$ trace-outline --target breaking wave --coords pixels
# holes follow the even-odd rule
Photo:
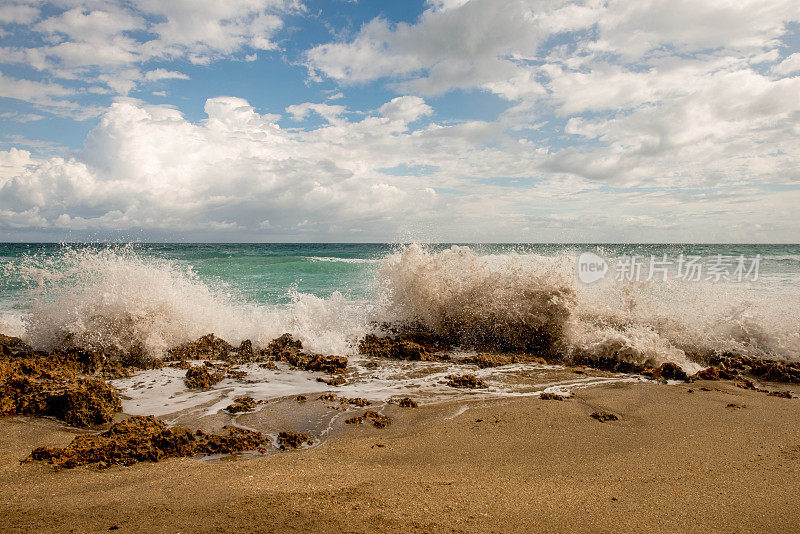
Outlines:
[[[470,247],[456,247],[433,253],[418,245],[411,245],[384,260],[380,274],[385,312],[393,321],[418,322],[426,329],[470,344],[510,350],[534,350],[554,352],[568,358],[620,360],[636,364],[655,364],[671,361],[691,370],[715,353],[729,352],[779,359],[800,359],[800,318],[797,288],[786,289],[781,293],[757,291],[745,284],[719,284],[692,282],[617,283],[610,279],[589,286],[576,281],[574,255],[542,256],[525,252],[478,256]]]
[[[800,359],[800,341],[797,288],[792,287],[769,293],[746,285],[679,282],[620,284],[609,281],[586,286],[576,280],[572,254],[543,256],[524,251],[482,255],[468,247],[453,247],[439,252],[416,244],[402,247],[381,259],[371,299],[356,300],[337,292],[325,299],[286,288],[292,302],[286,305],[254,304],[224,282],[210,283],[185,264],[146,256],[130,245],[108,248],[64,248],[55,255],[29,256],[14,265],[12,275],[25,281],[30,309],[14,325],[34,347],[51,348],[67,343],[159,357],[168,348],[211,332],[233,343],[248,339],[261,346],[286,331],[295,334],[311,350],[328,353],[351,354],[358,339],[366,333],[386,328],[420,327],[469,348],[540,352],[566,358],[611,359],[639,364],[674,362],[689,370],[697,367],[710,355],[726,351],[779,359]]]
[[[157,357],[170,348],[211,332],[235,344],[247,338],[262,346],[285,332],[296,332],[311,349],[323,352],[344,352],[350,349],[347,339],[363,331],[363,320],[349,310],[359,306],[335,292],[328,300],[287,288],[292,301],[289,306],[267,306],[250,303],[223,282],[213,284],[203,281],[190,266],[142,255],[130,245],[103,249],[65,248],[57,255],[28,257],[15,267],[16,275],[27,283],[31,309],[24,319],[26,341],[36,348],[49,349],[68,344]]]

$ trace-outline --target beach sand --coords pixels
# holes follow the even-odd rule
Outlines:
[[[3,531],[72,532],[263,532],[324,531],[336,532],[527,531],[655,531],[798,532],[800,520],[800,400],[779,398],[735,387],[729,382],[697,382],[682,385],[620,384],[577,391],[576,397],[563,401],[547,401],[532,397],[444,404],[410,409],[391,407],[394,423],[383,431],[364,425],[353,427],[313,449],[226,461],[206,461],[184,458],[97,471],[85,468],[56,471],[46,463],[19,463],[35,446],[65,446],[76,434],[53,420],[7,417],[0,419],[0,514]],[[589,416],[596,410],[609,410],[621,416],[617,422],[600,423]]]

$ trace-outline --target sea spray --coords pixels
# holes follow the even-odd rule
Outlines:
[[[267,306],[249,302],[234,291],[223,281],[202,281],[191,266],[142,254],[132,245],[101,247],[64,247],[55,255],[29,256],[14,266],[16,273],[28,286],[30,311],[24,318],[26,341],[37,348],[50,349],[67,344],[159,358],[170,348],[210,332],[234,343],[248,338],[261,347],[286,331],[294,332],[313,350],[332,352],[348,351],[351,343],[348,339],[363,330],[363,321],[354,315],[347,315],[348,305],[340,294],[324,299],[287,289],[291,294],[292,304],[284,306]]]
[[[24,312],[3,315],[3,322],[37,348],[53,348],[65,343],[157,357],[169,348],[212,332],[234,344],[250,338],[257,347],[288,331],[312,351],[353,356],[359,338],[385,325],[420,327],[453,340],[467,350],[488,348],[549,353],[565,359],[610,359],[648,366],[671,361],[691,371],[713,354],[728,352],[780,359],[800,360],[800,299],[796,284],[768,285],[669,281],[665,282],[619,283],[610,278],[589,286],[575,280],[575,250],[537,254],[529,248],[494,249],[482,254],[477,247],[399,246],[370,261],[342,263],[340,269],[331,255],[315,253],[308,257],[327,259],[297,266],[330,264],[330,274],[361,265],[372,278],[371,289],[354,298],[340,283],[324,296],[300,291],[289,282],[281,290],[286,302],[264,301],[242,291],[234,276],[198,274],[189,261],[162,259],[138,246],[65,246],[47,253],[27,255],[5,266],[4,279],[24,280]],[[251,269],[252,284],[275,284]],[[251,249],[247,264],[254,270]],[[237,262],[234,248],[229,261]],[[297,257],[297,245],[290,253]]]
[[[726,352],[779,359],[800,359],[800,341],[797,290],[791,287],[778,294],[758,293],[746,284],[677,281],[638,283],[622,283],[609,278],[595,285],[580,284],[575,275],[575,256],[567,253],[543,256],[528,251],[478,255],[472,248],[455,246],[438,252],[419,245],[410,245],[385,258],[379,276],[382,320],[402,329],[404,325],[417,326],[473,347],[506,350],[534,350],[584,361],[615,360],[639,366],[652,366],[671,361],[692,372],[709,356]]]

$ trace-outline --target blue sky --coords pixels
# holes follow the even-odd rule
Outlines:
[[[216,1],[13,0],[0,6],[0,240],[112,239],[246,241],[548,241],[798,242],[800,234],[800,5],[790,0],[756,0],[733,4],[716,0],[686,1],[438,0],[409,2],[262,0]]]

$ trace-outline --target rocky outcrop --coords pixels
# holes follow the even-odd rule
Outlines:
[[[527,354],[486,353],[482,353],[464,358],[460,361],[467,364],[473,364],[481,368],[499,367],[500,366],[518,363],[536,363],[542,365],[546,365],[547,361],[543,358]]]
[[[408,397],[404,398],[403,398],[398,401],[398,406],[404,408],[416,408],[418,407],[418,403],[412,399]]]
[[[451,387],[457,388],[476,389],[489,387],[484,381],[471,374],[467,374],[465,375],[449,375],[446,377],[448,380],[447,385]]]
[[[99,434],[83,434],[76,437],[66,448],[41,447],[34,450],[26,460],[46,461],[59,468],[71,468],[83,465],[93,465],[101,469],[116,465],[131,465],[138,462],[154,462],[171,457],[191,456],[195,454],[228,454],[241,451],[263,449],[270,442],[261,433],[226,425],[220,433],[208,434],[199,431],[193,432],[181,427],[167,427],[165,423],[151,416],[135,416],[113,425],[106,431]]]
[[[107,423],[121,408],[120,400],[115,390],[104,382],[103,378],[110,369],[115,370],[113,374],[120,374],[122,368],[118,362],[111,363],[104,353],[73,348],[53,351],[48,353],[33,350],[17,338],[0,335],[0,415],[35,415],[56,417],[73,426],[83,427]]]
[[[590,414],[591,417],[603,423],[607,422],[616,421],[619,419],[619,416],[611,412],[605,411],[597,411]]]
[[[360,416],[355,416],[345,420],[345,424],[361,424],[369,421],[374,427],[381,429],[391,424],[392,420],[391,418],[373,410],[369,410]]]
[[[278,434],[278,446],[282,449],[297,449],[305,444],[312,445],[314,441],[307,435],[302,433],[286,432],[285,431]]]
[[[169,356],[173,359],[180,360],[214,359],[217,360],[228,360],[234,351],[234,347],[224,340],[211,333],[204,336],[193,342],[189,342],[173,348],[168,351]]]
[[[392,337],[379,337],[371,334],[364,337],[360,342],[358,348],[360,353],[369,357],[419,361],[426,361],[447,360],[450,356],[442,352],[452,348],[434,336],[420,333],[402,334]]]
[[[218,373],[209,371],[207,367],[203,365],[190,367],[186,372],[184,380],[186,387],[192,389],[206,389],[210,388],[224,378],[224,376]]]
[[[231,414],[236,414],[254,411],[258,406],[264,403],[264,401],[256,401],[250,396],[241,396],[235,398],[233,403],[226,407],[226,411]]]
[[[344,372],[347,366],[348,360],[340,356],[329,356],[304,352],[302,349],[302,343],[298,340],[293,339],[291,335],[287,333],[272,341],[264,351],[277,361],[285,361],[294,367],[308,371],[323,372],[330,374],[336,374]]]

